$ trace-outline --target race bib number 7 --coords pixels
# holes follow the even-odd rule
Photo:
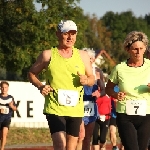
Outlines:
[[[126,114],[129,115],[135,115],[146,116],[147,101],[145,100],[127,100],[126,103]]]

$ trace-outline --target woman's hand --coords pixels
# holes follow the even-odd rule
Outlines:
[[[118,92],[117,95],[117,100],[121,101],[122,100],[123,100],[126,94],[124,93],[126,92]]]
[[[147,86],[150,87],[150,83],[149,82]]]
[[[97,98],[101,97],[100,96],[100,92],[101,91],[97,90],[91,94],[93,95],[91,96],[95,96]]]

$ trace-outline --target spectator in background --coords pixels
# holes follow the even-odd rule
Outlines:
[[[144,58],[144,54],[147,48],[148,44],[148,39],[147,35],[142,32],[132,31],[126,37],[124,43],[124,47],[125,51],[129,54],[129,59],[115,66],[110,75],[106,87],[106,93],[117,100],[116,110],[117,114],[117,124],[119,135],[124,146],[125,150],[146,150],[148,141],[150,134],[150,77],[150,60]],[[118,93],[114,91],[114,86],[118,85],[120,91]]]
[[[92,146],[93,150],[105,150],[106,144],[106,138],[108,130],[109,123],[110,119],[111,107],[111,101],[110,96],[109,98],[106,94],[103,96],[98,98],[96,101],[98,109],[98,113],[100,114],[95,123],[94,132],[93,130]],[[99,128],[100,130],[100,136],[99,133]],[[99,143],[100,140],[100,145]]]
[[[1,144],[1,148],[0,150],[4,150],[4,149],[6,142],[8,132],[11,121],[11,119],[13,111],[16,111],[17,107],[16,109],[15,102],[13,96],[9,95],[8,93],[9,87],[9,83],[5,81],[2,81],[0,84],[0,91],[1,89],[0,98],[0,136]]]
[[[95,77],[95,83],[94,85],[89,87],[90,86],[84,86],[84,93],[83,97],[84,105],[84,113],[83,122],[80,128],[79,141],[78,145],[77,150],[90,150],[90,143],[93,132],[94,127],[96,119],[97,119],[97,110],[96,99],[99,97],[104,95],[105,93],[105,86],[103,80],[103,75],[101,70],[100,72],[100,68],[99,70],[94,63],[95,59],[95,51],[88,49],[86,49],[87,52],[90,57],[90,59],[93,69],[93,73]],[[97,89],[101,89],[100,91]],[[102,83],[101,81],[102,79]]]
[[[53,143],[54,150],[75,150],[77,145],[80,127],[84,113],[83,94],[83,85],[92,86],[95,81],[91,66],[90,59],[86,51],[80,50],[74,47],[76,41],[77,33],[77,27],[75,23],[71,20],[65,20],[58,23],[57,30],[56,34],[58,39],[58,47],[53,47],[49,50],[44,50],[38,57],[36,62],[32,66],[29,71],[28,76],[29,80],[34,86],[38,88],[45,97],[44,113],[48,122],[49,127]],[[39,73],[41,73],[45,69],[47,71],[45,72],[46,78],[46,85],[43,85],[41,81],[38,78]]]

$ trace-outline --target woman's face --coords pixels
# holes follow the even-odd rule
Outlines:
[[[91,57],[90,56],[90,60],[91,64],[95,61],[95,58]]]
[[[138,61],[141,60],[143,60],[143,56],[146,50],[146,47],[142,41],[137,41],[131,45],[128,51],[128,52],[130,56],[130,58],[131,58]]]

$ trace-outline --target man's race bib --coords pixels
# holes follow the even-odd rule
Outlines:
[[[94,103],[90,101],[84,101],[84,116],[94,116],[95,112],[94,111]]]
[[[76,106],[79,100],[79,95],[78,91],[70,90],[68,90],[58,89],[58,101],[60,105],[69,106]]]
[[[129,115],[135,115],[146,116],[147,101],[145,100],[127,100],[126,103],[126,113]]]
[[[0,112],[3,114],[8,114],[9,112],[9,108],[8,108],[5,106],[0,106]]]

